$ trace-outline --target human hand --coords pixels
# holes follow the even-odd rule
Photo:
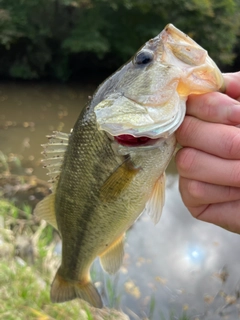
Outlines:
[[[182,124],[176,134],[178,142],[184,147],[176,154],[176,164],[180,176],[179,181],[179,188],[184,203],[193,216],[200,220],[212,223],[233,232],[240,233],[240,128],[236,127],[240,122],[240,72],[229,74],[224,74],[224,78],[226,83],[226,90],[225,94],[217,92],[209,93],[202,95],[193,95],[188,98],[187,105],[187,114]]]

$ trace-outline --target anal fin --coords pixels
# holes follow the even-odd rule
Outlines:
[[[124,241],[125,233],[115,241],[109,246],[107,250],[105,250],[100,256],[99,255],[101,264],[104,270],[110,274],[112,274],[116,273],[119,269],[122,263],[124,254]]]
[[[56,194],[52,193],[37,204],[36,208],[34,210],[34,215],[41,219],[45,220],[50,224],[56,229],[58,229],[57,224],[55,213],[54,202],[55,204],[55,195]]]
[[[164,172],[156,182],[153,189],[150,197],[145,207],[145,212],[147,212],[155,224],[157,224],[160,219],[165,200],[165,183],[166,177]]]

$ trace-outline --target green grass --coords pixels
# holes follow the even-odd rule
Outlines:
[[[55,319],[80,319],[79,315],[81,309],[78,301],[74,301],[58,305],[50,303],[49,295],[51,274],[45,265],[45,259],[52,249],[49,245],[51,243],[53,231],[51,227],[47,226],[43,223],[37,226],[32,227],[33,223],[33,218],[31,214],[31,210],[29,206],[25,205],[21,211],[12,204],[4,200],[0,200],[0,215],[4,223],[4,228],[0,229],[0,238],[1,242],[0,249],[0,254],[6,252],[5,248],[16,246],[16,239],[19,234],[22,236],[28,236],[36,246],[35,251],[35,261],[34,265],[29,265],[19,257],[15,257],[15,251],[8,250],[9,254],[1,257],[0,264],[0,319],[13,320],[29,320],[36,319],[40,320]],[[26,219],[19,219],[19,212],[24,212],[26,215]],[[16,227],[18,222],[22,228]]]
[[[1,271],[0,276],[0,318],[8,320],[39,319],[39,320],[50,319],[79,319],[79,313],[80,309],[78,301],[69,302],[58,305],[50,303],[48,289],[51,287],[48,279],[41,278],[35,269],[22,263],[15,259],[11,261],[0,261],[0,268]]]
[[[5,200],[0,200],[0,215],[5,218],[7,217],[11,217],[16,219],[18,216],[19,209],[17,208],[12,204]]]

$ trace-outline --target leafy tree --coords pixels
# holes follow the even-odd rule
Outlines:
[[[151,0],[147,1],[143,0],[56,0],[0,0],[0,75],[15,78],[31,79],[43,77],[49,77],[64,80],[90,70],[94,71],[108,69],[112,71],[129,58],[148,39],[157,35],[167,23],[171,22],[183,31],[187,33],[206,49],[214,60],[222,66],[232,64],[236,55],[235,45],[239,36],[240,16],[240,0]]]

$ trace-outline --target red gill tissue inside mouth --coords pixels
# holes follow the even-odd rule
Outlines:
[[[151,140],[152,140],[151,138],[147,137],[135,137],[131,135],[123,134],[124,135],[114,136],[114,137],[117,142],[122,145],[127,146],[140,146],[145,144]]]

